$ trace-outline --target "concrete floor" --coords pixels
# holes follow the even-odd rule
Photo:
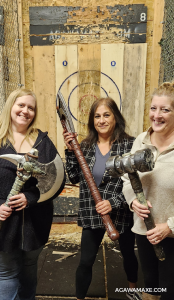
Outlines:
[[[75,273],[80,257],[80,245],[81,229],[75,224],[53,224],[49,240],[40,256],[38,266],[38,273],[37,300],[64,300],[75,299]],[[87,296],[88,299],[99,299],[127,300],[125,292],[115,292],[115,288],[124,288],[128,287],[125,273],[123,269],[123,260],[119,249],[119,245],[117,241],[114,243],[106,236],[99,250],[93,269],[93,278]],[[141,270],[139,270],[139,278],[138,287],[143,287],[143,283]],[[138,258],[136,247],[135,252]]]

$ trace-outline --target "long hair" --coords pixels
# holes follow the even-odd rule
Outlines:
[[[14,141],[12,129],[11,114],[11,110],[17,98],[28,95],[32,96],[35,100],[36,105],[35,108],[35,115],[33,119],[28,128],[25,138],[29,141],[29,137],[30,138],[34,141],[35,141],[38,134],[38,132],[35,126],[37,114],[37,100],[36,96],[32,91],[28,89],[22,88],[23,89],[18,89],[13,91],[9,96],[6,102],[3,110],[0,116],[0,147],[5,145],[7,143],[7,139],[14,143]]]
[[[93,143],[97,143],[98,139],[98,133],[95,128],[94,125],[94,116],[97,109],[100,105],[106,105],[112,112],[114,116],[116,123],[115,128],[110,138],[110,145],[113,141],[117,140],[120,142],[125,138],[129,137],[129,136],[125,131],[126,122],[125,122],[124,118],[119,110],[117,105],[113,99],[109,97],[105,98],[100,98],[94,101],[92,105],[89,113],[88,126],[88,133],[87,137],[82,141],[86,142],[90,147]]]
[[[158,96],[166,96],[170,98],[171,99],[171,103],[174,108],[174,81],[170,82],[166,82],[162,83],[159,87],[155,89],[151,97],[151,101],[152,99],[155,95]]]

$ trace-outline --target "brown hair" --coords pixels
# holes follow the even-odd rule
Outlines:
[[[125,122],[124,118],[119,110],[117,105],[113,99],[109,97],[105,98],[100,98],[94,101],[92,105],[89,113],[88,126],[88,134],[86,138],[83,141],[89,144],[90,147],[93,143],[97,143],[98,139],[98,133],[95,128],[94,125],[94,116],[97,108],[101,105],[106,105],[112,112],[114,116],[116,123],[115,128],[112,135],[111,134],[110,143],[111,143],[116,140],[122,141],[125,138],[129,137],[129,136],[125,131],[126,122]]]
[[[155,95],[160,96],[166,96],[170,98],[172,102],[172,106],[174,107],[174,81],[170,82],[166,82],[162,83],[159,87],[155,89],[151,97],[151,101],[152,99]]]

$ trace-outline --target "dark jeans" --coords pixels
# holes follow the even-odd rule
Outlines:
[[[154,251],[153,246],[144,235],[140,235],[136,234],[136,238],[138,249],[139,256],[142,269],[144,278],[145,288],[151,288],[153,291],[148,292],[153,295],[157,295],[158,293],[153,290],[159,289],[158,291],[162,289],[167,290],[167,292],[163,291],[161,293],[161,300],[174,300],[174,238],[165,238],[161,243],[163,247],[165,253],[166,259],[163,261],[158,260],[156,256]]]
[[[104,229],[96,229],[86,228],[82,230],[81,247],[81,257],[79,265],[76,272],[76,295],[78,299],[84,299],[87,293],[90,284],[92,279],[92,267],[95,261],[96,256],[100,245],[104,235],[105,231]],[[135,234],[128,229],[125,233],[121,234],[119,240],[120,249],[123,256],[123,262],[125,271],[127,275],[127,280],[131,282],[137,282],[137,278],[138,264],[134,251]]]
[[[0,300],[34,300],[36,291],[37,281],[37,265],[38,257],[43,248],[43,247],[36,250],[27,252],[20,249],[16,250],[11,253],[0,252]]]

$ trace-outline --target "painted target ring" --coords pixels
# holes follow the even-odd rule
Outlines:
[[[67,82],[70,77],[74,76],[79,73],[82,72],[90,72],[94,71],[95,72],[99,72],[108,79],[112,82],[115,88],[116,89],[119,96],[120,104],[120,111],[122,106],[122,101],[121,94],[117,85],[113,79],[111,77],[104,73],[100,71],[92,70],[83,70],[74,72],[67,77],[62,83],[59,88],[59,91],[61,91],[61,90],[66,82]],[[80,122],[73,114],[70,108],[70,102],[73,92],[79,87],[83,85],[98,85],[99,87],[99,84],[94,82],[84,82],[86,83],[79,84],[74,87],[69,94],[68,99],[68,108],[70,113],[74,120],[77,120],[75,121]],[[106,90],[103,86],[100,86],[101,89],[104,93],[107,98],[108,96],[108,94]],[[84,94],[81,99],[86,96]],[[94,94],[93,97],[97,98]],[[80,106],[80,103],[79,104]]]

